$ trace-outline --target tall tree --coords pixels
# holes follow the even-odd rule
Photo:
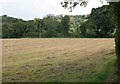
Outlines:
[[[42,20],[38,18],[36,18],[34,19],[36,31],[38,34],[38,38],[41,38],[42,28]]]
[[[19,38],[23,37],[23,33],[24,34],[26,30],[26,26],[25,22],[21,21],[19,21],[13,24],[13,29],[14,33],[13,33],[15,38]]]
[[[69,35],[70,22],[70,19],[68,15],[66,15],[62,18],[61,22],[61,26],[62,24],[61,28],[62,34],[63,32],[64,37],[68,37]]]
[[[112,22],[111,19],[112,18],[110,14],[110,10],[109,6],[103,6],[95,9],[94,7],[92,10],[92,12],[89,17],[87,23],[88,21],[90,22],[95,25],[91,25],[95,27],[90,27],[95,29],[95,34],[96,32],[97,37],[112,37],[112,33],[114,32],[115,26]]]
[[[25,31],[23,35],[23,37],[28,38],[34,38],[38,37],[38,32],[36,30],[35,24],[36,25],[34,21],[35,20],[28,20],[26,23],[26,27]]]
[[[58,35],[58,30],[57,32],[58,28],[59,24],[58,26],[59,22],[59,20],[58,22],[54,15],[49,15],[51,14],[47,15],[47,16],[43,18],[43,31],[44,29],[43,33],[43,37],[57,37]]]
[[[114,10],[115,17],[114,15],[117,25],[117,26],[115,38],[115,45],[117,46],[115,46],[117,58],[118,68],[118,80],[120,83],[120,23],[119,25],[120,19],[120,2],[115,2],[117,3],[111,3],[109,4],[113,6],[112,7]]]

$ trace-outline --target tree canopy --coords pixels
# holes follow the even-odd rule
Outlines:
[[[2,38],[58,38],[63,38],[65,37],[70,38],[75,37],[79,38],[88,37],[93,38],[97,37],[101,38],[106,37],[114,37],[115,35],[116,27],[114,22],[112,18],[112,14],[110,11],[112,10],[108,7],[110,6],[102,6],[104,7],[94,8],[93,7],[91,14],[89,15],[79,15],[71,16],[73,15],[68,15],[62,16],[64,15],[59,15],[55,16],[50,14],[43,18],[44,19],[36,18],[32,19],[34,20],[30,20],[26,21],[18,18],[10,17],[6,15],[3,15],[2,17],[3,29],[2,27],[3,34]]]

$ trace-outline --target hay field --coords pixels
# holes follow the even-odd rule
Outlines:
[[[87,82],[94,81],[92,82],[99,81],[115,81],[110,77],[115,73],[113,64],[114,65],[116,57],[115,58],[114,49],[114,39],[108,38],[96,38],[98,39],[93,38],[87,39],[89,38],[48,38],[32,39],[27,38],[25,39],[21,38],[23,39],[2,39],[2,43],[3,65],[3,81],[6,82]]]

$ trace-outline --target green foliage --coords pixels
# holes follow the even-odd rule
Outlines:
[[[120,59],[120,23],[119,25],[120,19],[120,8],[119,10],[120,6],[120,2],[116,3],[111,3],[111,4],[114,9],[113,13],[114,11],[115,15],[116,23],[117,26],[116,33],[115,37],[116,35],[115,43],[116,41],[116,53],[119,59]]]
[[[81,38],[85,37],[89,38],[100,37],[98,38],[105,37],[111,37],[115,36],[114,33],[115,33],[116,23],[113,23],[114,21],[112,17],[112,15],[110,11],[110,7],[108,6],[104,6],[92,10],[92,13],[89,15],[78,15],[74,16],[70,15],[68,16],[69,15],[62,16],[64,15],[59,15],[55,16],[50,14],[43,18],[44,19],[36,18],[33,20],[24,21],[24,20],[16,18],[10,17],[6,16],[8,15],[3,15],[2,17],[3,27],[2,25],[3,34],[2,38],[52,38],[56,37],[61,38],[70,38],[68,37],[75,38]]]
[[[91,36],[98,37],[112,37],[112,33],[114,32],[115,28],[115,24],[112,23],[111,19],[112,15],[111,17],[109,6],[105,6],[98,8],[94,9],[93,7],[92,12],[89,17],[87,22],[85,23],[85,27],[86,25],[88,35],[87,35],[88,37],[90,32]]]
[[[13,24],[13,32],[14,30],[13,35],[18,38],[23,37],[23,33],[27,32],[26,31],[26,24],[23,22],[19,21]]]
[[[120,2],[116,2],[118,3],[110,3],[111,7],[112,9],[113,7],[114,12],[113,10],[114,14],[115,20],[117,27],[115,37],[115,48],[117,57],[118,69],[118,82],[120,82],[120,23],[119,25],[120,19]]]
[[[57,32],[59,24],[60,23],[56,20],[55,16],[51,15],[46,16],[48,17],[43,18],[43,27],[44,33],[43,37],[48,37],[46,38],[50,37],[48,38],[53,37],[57,37],[58,36],[58,32]]]
[[[38,18],[35,18],[34,21],[34,25],[37,35],[38,38],[41,37],[42,29],[42,20]]]
[[[70,27],[69,32],[71,37],[78,37],[76,38],[81,37],[85,37],[82,35],[83,31],[81,31],[82,25],[83,24],[86,22],[88,16],[86,15],[81,16],[75,15],[77,16],[70,16]]]
[[[66,15],[62,18],[61,23],[61,32],[63,33],[64,37],[68,37],[69,35],[69,31],[68,33],[70,26],[70,19],[68,15]]]
[[[98,82],[105,81],[109,79],[111,78],[109,77],[115,77],[115,78],[112,78],[116,81],[116,73],[115,75],[116,69],[116,59],[115,58],[111,58],[104,66],[103,70],[95,75],[97,75],[97,77],[95,77],[91,80],[90,81]],[[112,54],[111,55],[115,56],[116,55]],[[109,55],[110,55],[111,54],[109,54]]]
[[[36,30],[34,20],[30,20],[26,22],[26,30],[23,34],[23,37],[34,38],[38,36],[38,33],[36,33],[37,28]]]
[[[86,32],[87,30],[85,26],[85,24],[82,24],[80,28],[81,34],[83,37],[86,36]]]

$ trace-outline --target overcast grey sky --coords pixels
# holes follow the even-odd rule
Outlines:
[[[42,18],[48,14],[52,14],[57,15],[61,14],[66,15],[64,14],[73,15],[79,15],[88,14],[90,13],[92,8],[96,8],[102,6],[102,2],[101,4],[100,0],[89,0],[89,2],[87,6],[88,7],[83,8],[85,7],[79,7],[79,6],[75,8],[76,9],[72,11],[74,12],[70,13],[67,9],[66,11],[63,7],[62,9],[60,2],[64,0],[0,0],[0,15],[6,14],[6,15],[19,18],[25,19],[27,20],[35,18],[35,17]]]

